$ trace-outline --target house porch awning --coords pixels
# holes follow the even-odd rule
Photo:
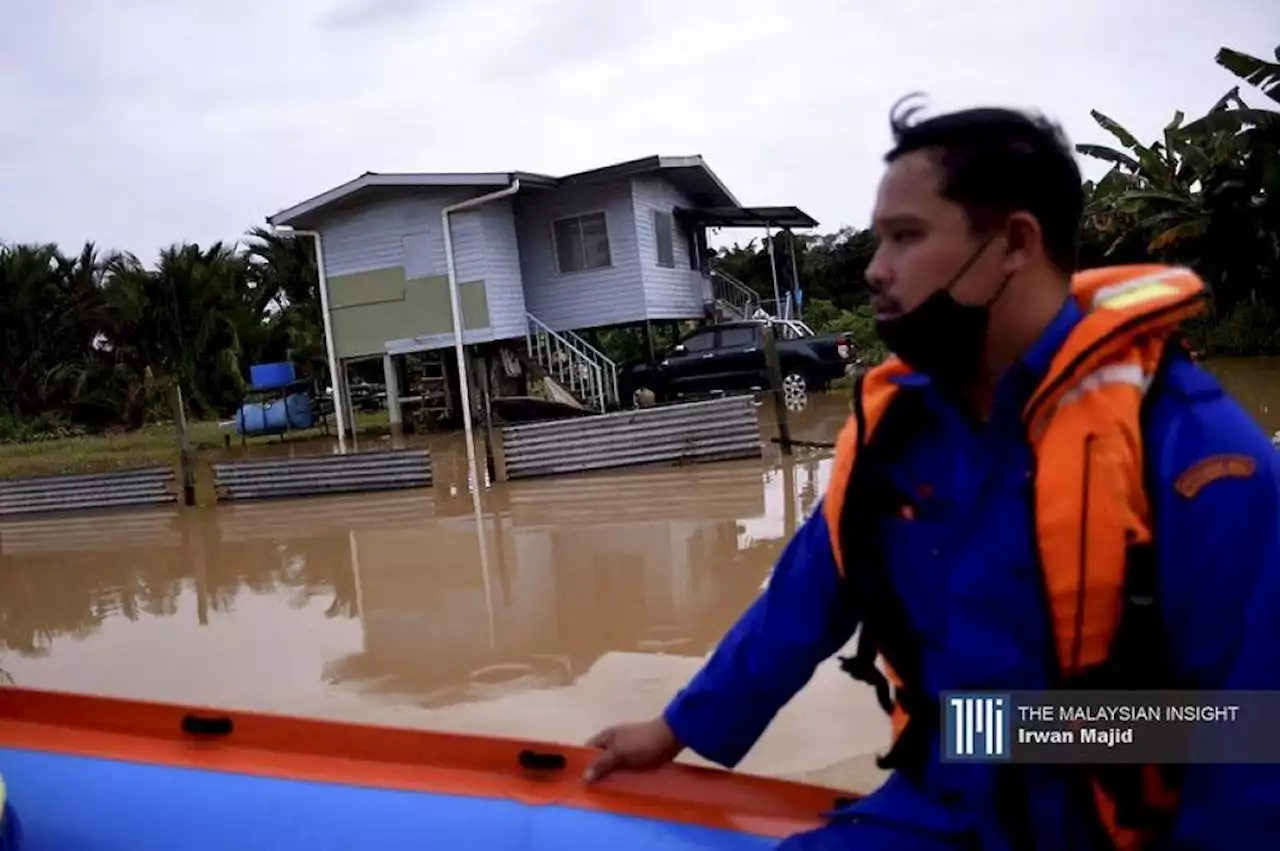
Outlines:
[[[677,208],[674,215],[683,222],[711,227],[760,227],[789,228],[812,228],[818,225],[817,221],[796,207],[708,207],[704,208]]]

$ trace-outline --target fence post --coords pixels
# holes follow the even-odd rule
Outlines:
[[[171,399],[175,427],[177,432],[179,447],[179,478],[185,506],[195,506],[195,475],[193,461],[193,453],[189,433],[184,401],[179,380],[175,378]]]
[[[480,386],[482,428],[484,434],[486,465],[489,480],[492,482],[505,480],[505,476],[499,479],[495,456],[492,419],[492,398],[490,384],[490,373],[491,361],[487,352],[477,358],[478,368],[472,368]]]
[[[784,455],[788,456],[792,455],[792,446],[784,394],[780,361],[773,327],[771,323],[766,322],[763,327],[766,372],[770,393],[773,399],[781,450]]]

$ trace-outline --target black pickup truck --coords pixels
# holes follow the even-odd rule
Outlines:
[[[704,327],[685,336],[656,361],[637,361],[623,366],[620,387],[623,403],[641,404],[646,391],[652,392],[655,401],[667,401],[675,398],[747,391],[767,386],[763,337],[764,325],[773,322],[785,392],[789,398],[816,391],[851,371],[856,361],[852,346],[845,334],[801,335],[797,323],[764,319],[740,321]]]

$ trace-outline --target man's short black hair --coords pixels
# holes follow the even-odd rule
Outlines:
[[[938,150],[937,161],[943,173],[942,195],[964,207],[972,227],[981,232],[995,226],[1014,211],[1026,211],[1040,222],[1047,257],[1065,273],[1075,272],[1077,241],[1084,200],[1081,173],[1061,127],[1040,116],[1003,108],[977,108],[945,114],[912,123],[912,118],[922,107],[908,103],[915,95],[900,100],[890,116],[895,145],[885,157],[888,163],[909,152],[925,149]]]

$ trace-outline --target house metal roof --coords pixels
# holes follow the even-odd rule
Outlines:
[[[690,156],[653,156],[558,177],[529,172],[398,173],[367,173],[265,218],[269,224],[283,226],[306,225],[308,219],[325,209],[361,196],[381,191],[419,187],[504,187],[519,179],[522,191],[553,188],[559,186],[588,185],[660,171],[694,203],[700,206],[737,208],[740,203],[698,155]]]

